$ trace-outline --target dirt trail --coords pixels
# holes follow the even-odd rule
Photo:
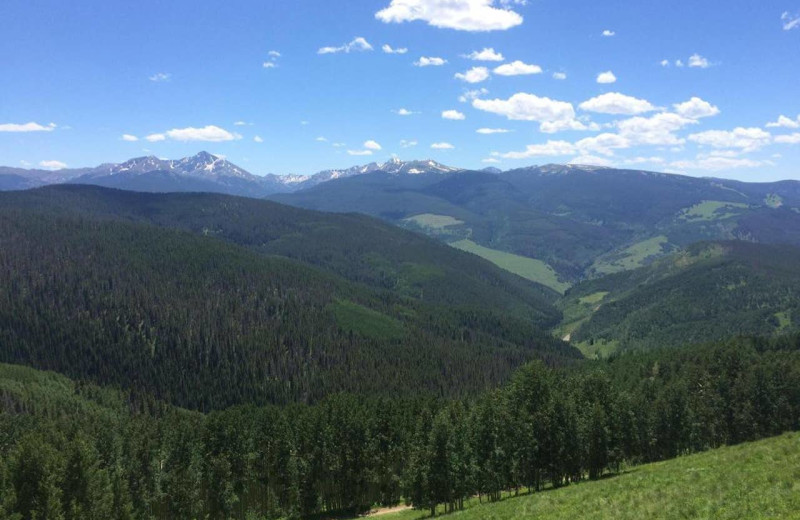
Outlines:
[[[411,509],[411,506],[401,505],[399,506],[389,507],[383,508],[379,508],[371,511],[363,517],[373,517],[405,511]]]
[[[570,342],[571,338],[571,333],[567,333],[562,339],[562,341],[569,342]]]

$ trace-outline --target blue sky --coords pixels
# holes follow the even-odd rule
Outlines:
[[[181,1],[77,1],[4,0],[0,5],[3,34],[0,49],[0,164],[48,168],[88,166],[144,155],[177,158],[208,149],[255,173],[304,173],[391,158],[431,158],[453,166],[509,168],[533,164],[579,162],[761,181],[800,177],[800,5],[799,0],[591,0],[370,0],[336,1],[306,0],[195,2]]]

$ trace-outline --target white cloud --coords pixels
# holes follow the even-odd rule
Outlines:
[[[568,78],[567,77],[566,73],[560,72],[554,72],[552,76],[554,79],[559,80],[565,80]]]
[[[498,158],[488,157],[490,158],[485,158],[481,160],[482,163],[486,163],[491,164],[501,163],[501,160],[497,159]]]
[[[704,57],[696,53],[689,58],[688,66],[694,68],[701,68],[705,69],[711,66],[710,62]]]
[[[315,138],[315,141],[320,142],[326,142],[329,140],[323,136],[319,136]]]
[[[408,50],[407,48],[393,48],[389,45],[385,43],[382,47],[382,51],[385,53],[390,54],[406,54]]]
[[[800,128],[800,115],[794,120],[790,118],[780,114],[777,121],[768,123],[767,122],[766,127],[770,128],[774,127],[781,128],[791,128],[793,129]]]
[[[485,48],[480,51],[474,51],[471,53],[462,57],[477,61],[504,61],[504,57],[501,53],[497,52],[492,48]]]
[[[332,143],[332,146],[336,148],[340,148],[346,146],[346,144],[342,142],[336,142]]]
[[[669,67],[670,65],[670,61],[666,59],[665,59],[661,61],[660,64],[663,67]]]
[[[511,120],[519,120],[543,122],[548,121],[569,121],[575,119],[575,112],[572,104],[567,102],[555,100],[545,97],[540,97],[527,93],[516,93],[506,100],[502,99],[475,99],[471,102],[474,108],[506,117]]]
[[[270,50],[268,53],[268,57],[269,56],[272,58],[276,58],[281,57],[281,53],[278,51],[274,50]]]
[[[615,83],[617,79],[615,75],[614,75],[612,71],[608,71],[597,74],[596,83],[603,84],[608,84]]]
[[[454,77],[463,81],[470,83],[478,83],[484,81],[489,78],[490,75],[488,69],[485,67],[474,67],[463,73],[456,73]]]
[[[468,90],[464,92],[461,96],[458,97],[459,101],[463,103],[471,101],[489,93],[488,89],[484,88],[473,90]]]
[[[713,130],[692,134],[688,136],[689,140],[701,145],[724,149],[738,149],[744,152],[748,152],[757,150],[770,143],[771,139],[771,134],[759,128],[748,128],[738,127],[731,131]]]
[[[63,162],[55,160],[44,160],[39,163],[39,167],[55,170],[67,168],[67,164]]]
[[[510,130],[502,128],[480,128],[476,130],[476,133],[481,134],[487,135],[494,134],[501,134],[508,133],[511,131]]]
[[[448,61],[440,57],[425,57],[423,56],[413,63],[414,65],[419,67],[436,66],[443,66]]]
[[[626,159],[621,162],[624,164],[630,165],[647,164],[661,164],[665,163],[665,159],[663,157],[655,156],[649,157],[637,157]]]
[[[27,122],[29,123],[19,124],[10,123],[0,124],[0,132],[35,132],[42,131],[49,132],[55,129],[57,127],[53,122],[48,125],[42,125],[35,122]]]
[[[354,156],[368,156],[373,154],[373,150],[347,150],[347,154]]]
[[[381,145],[374,140],[367,140],[362,145],[365,149],[378,151],[382,149]]]
[[[408,110],[409,109],[403,108],[399,108],[401,109],[394,110],[393,112],[401,116],[407,116],[415,114],[416,112]]]
[[[356,37],[350,42],[337,47],[329,46],[320,48],[317,54],[327,54],[340,53],[342,52],[347,53],[359,51],[369,51],[373,50],[372,45],[367,42],[363,37]]]
[[[270,61],[266,61],[262,63],[262,68],[270,69],[271,68],[276,68],[277,66],[278,65],[274,62]]]
[[[622,94],[618,92],[610,92],[590,99],[578,105],[582,110],[606,114],[623,115],[635,115],[656,110],[656,107],[652,105],[649,101]]]
[[[461,112],[452,109],[450,110],[446,110],[441,113],[441,117],[444,119],[453,120],[462,120],[466,119],[465,115]]]
[[[675,112],[682,116],[692,119],[698,119],[717,115],[721,112],[717,107],[706,101],[696,96],[685,102],[672,105],[674,106]]]
[[[255,137],[254,135],[253,141],[257,143],[262,143],[265,141],[260,136],[256,135]]]
[[[685,67],[684,66],[684,64],[682,60],[678,59],[676,60],[675,61],[675,66],[679,68]]]
[[[683,144],[685,141],[673,133],[689,125],[698,123],[697,121],[672,113],[662,112],[649,117],[643,117],[639,116],[616,122],[619,134],[629,140],[632,145],[637,144],[661,146],[674,146]]]
[[[776,136],[774,140],[776,143],[785,144],[800,144],[800,133],[796,133],[785,135]]]
[[[503,30],[520,25],[523,21],[522,16],[507,8],[500,8],[494,7],[494,0],[391,0],[390,5],[376,13],[375,17],[385,23],[398,23],[414,21],[423,21],[435,27],[469,31],[480,31]],[[504,2],[500,5],[508,6],[508,2]]]
[[[121,137],[122,140],[128,142],[135,142],[139,140],[137,136],[129,134],[123,134]]]
[[[615,36],[616,32],[608,29],[607,29],[602,32],[602,36],[607,37],[611,37]]]
[[[542,72],[542,70],[540,66],[533,64],[527,64],[521,61],[517,60],[516,61],[496,67],[493,72],[499,75],[508,76],[525,75],[538,74]]]
[[[688,169],[694,169],[715,171],[742,168],[749,168],[761,166],[762,162],[744,158],[739,159],[717,156],[709,156],[711,157],[700,158],[693,160],[689,160],[677,161],[670,163],[670,166],[683,170]]]
[[[171,80],[171,74],[169,73],[165,73],[161,72],[153,75],[148,78],[150,81],[155,82],[167,82]]]
[[[404,139],[400,141],[400,146],[403,148],[413,147],[417,145],[419,141],[415,140],[406,140]]]
[[[239,120],[241,121],[238,121],[234,122],[234,126],[250,126],[253,124],[243,121]]]
[[[781,16],[783,30],[788,31],[800,27],[800,14],[791,15],[789,12],[783,12]]]
[[[614,155],[613,150],[629,148],[631,144],[629,139],[620,135],[611,133],[603,133],[596,136],[585,138],[575,143],[575,147],[582,153],[590,152],[610,156]]]
[[[183,142],[201,141],[210,142],[221,142],[242,139],[241,135],[233,133],[214,125],[208,125],[201,128],[190,127],[179,129],[173,129],[163,133],[151,134],[144,138],[151,142],[163,141],[167,139]]]
[[[454,149],[453,145],[447,142],[439,142],[431,144],[431,149],[444,150]]]
[[[550,134],[568,130],[575,131],[596,131],[600,130],[600,126],[595,123],[591,122],[587,124],[577,119],[570,119],[572,120],[550,121],[545,121],[540,123],[539,131],[543,133]]]
[[[570,160],[567,164],[578,165],[583,165],[609,167],[613,166],[613,163],[609,159],[601,157],[589,155],[581,155]]]
[[[576,148],[572,143],[565,141],[555,141],[549,140],[545,143],[541,144],[535,144],[527,145],[525,151],[515,151],[503,153],[493,152],[493,155],[507,159],[524,159],[545,156],[561,156],[570,155],[576,153]]]

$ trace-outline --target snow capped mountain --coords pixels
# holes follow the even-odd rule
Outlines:
[[[312,175],[285,175],[267,174],[263,176],[254,175],[221,157],[203,151],[195,155],[176,160],[164,159],[153,156],[137,157],[118,164],[108,163],[93,168],[65,169],[54,172],[43,170],[27,170],[16,168],[0,168],[0,177],[8,177],[7,188],[0,182],[0,189],[19,189],[59,183],[90,184],[139,191],[161,192],[188,191],[209,191],[256,197],[302,190],[328,181],[376,172],[383,172],[392,175],[443,175],[463,170],[428,160],[403,161],[395,157],[383,163],[374,162],[343,169],[324,170]]]

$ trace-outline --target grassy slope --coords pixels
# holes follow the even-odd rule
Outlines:
[[[560,281],[556,272],[547,264],[543,261],[485,247],[470,240],[461,240],[450,244],[454,247],[472,253],[489,261],[501,268],[527,279],[546,286],[562,294],[569,288],[571,284]]]
[[[670,519],[674,518],[757,519],[798,518],[800,510],[800,433],[791,433],[782,436],[632,468],[620,475],[598,481],[588,482],[517,498],[510,498],[495,504],[479,504],[473,499],[466,510],[449,516],[466,520],[479,519],[545,518],[549,520],[568,519]],[[424,519],[428,514],[421,511],[410,510],[399,514],[382,516],[386,520]]]

